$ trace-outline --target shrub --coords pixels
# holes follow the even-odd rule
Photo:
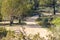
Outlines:
[[[7,30],[5,28],[1,27],[0,28],[0,37],[3,38],[1,37],[6,37],[7,33]]]
[[[52,22],[54,18],[55,17],[46,16],[42,16],[44,17],[41,17],[37,19],[36,20],[36,21],[40,26],[47,27],[55,26],[53,22],[52,24]]]
[[[56,26],[59,25],[60,25],[60,17],[56,17],[53,21],[52,19],[52,23],[56,25]]]
[[[36,20],[40,26],[46,27],[50,27],[51,25],[49,18],[50,17],[42,17],[40,18],[39,18]]]

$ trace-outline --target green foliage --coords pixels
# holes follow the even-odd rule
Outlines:
[[[48,27],[55,26],[53,27],[57,26],[60,26],[60,17],[53,17],[53,20],[50,20],[50,17],[45,17],[43,18],[39,18],[36,20],[38,23],[40,25]]]
[[[56,18],[52,20],[52,23],[56,25],[56,26],[59,25],[60,25],[60,17],[56,17]]]
[[[31,15],[33,12],[32,7],[33,9],[35,1],[33,0],[2,0],[4,1],[0,0],[0,10],[2,11],[0,11],[3,17],[3,19],[6,17],[10,17],[12,15],[17,16],[21,16],[22,14],[27,15]],[[48,5],[52,4],[52,1],[54,0],[35,0],[37,1],[39,5],[46,5],[44,4]]]
[[[4,0],[2,3],[1,13],[6,17],[7,16],[11,16],[12,15],[17,16],[21,16],[22,14],[26,14],[28,10],[29,11],[30,10],[33,4],[31,4],[30,5],[29,0]]]
[[[36,20],[40,26],[46,27],[50,27],[51,25],[51,23],[50,19],[49,21],[50,17],[42,17],[40,18],[39,18]]]
[[[53,3],[53,0],[40,0],[40,5],[49,5]]]
[[[7,33],[7,31],[4,27],[0,27],[0,37],[3,38],[1,37],[6,37]]]
[[[11,38],[15,38],[15,34],[14,31],[8,31],[6,37],[4,37],[0,40],[14,40]]]

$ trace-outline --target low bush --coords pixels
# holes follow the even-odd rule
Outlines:
[[[40,18],[39,18],[36,20],[39,25],[45,27],[50,27],[52,25],[51,21],[49,17],[42,17]]]
[[[7,33],[7,31],[4,27],[0,27],[0,38],[5,37],[6,37]]]
[[[52,23],[56,25],[56,26],[59,25],[60,25],[60,17],[56,17],[56,18],[52,20]]]

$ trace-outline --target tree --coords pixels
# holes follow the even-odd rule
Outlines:
[[[10,18],[12,19],[13,22],[13,19],[14,17],[13,16],[15,16],[15,17],[19,17],[18,19],[19,19],[19,22],[21,21],[22,18],[23,18],[23,15],[25,15],[27,13],[27,11],[29,11],[30,10],[33,4],[31,4],[29,3],[29,0],[5,0],[2,2],[2,9],[1,9],[1,12],[4,15],[4,19],[5,17],[8,17],[7,20],[10,17]],[[13,18],[11,18],[12,16]],[[11,23],[12,23],[12,22]]]
[[[55,15],[56,14],[55,10],[56,4],[56,0],[53,0],[53,7],[54,11],[53,14]]]

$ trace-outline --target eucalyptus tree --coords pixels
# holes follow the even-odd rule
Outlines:
[[[54,14],[55,16],[55,6],[56,2],[57,1],[53,0],[53,4]]]
[[[29,1],[31,0],[4,0],[2,3],[1,13],[3,13],[5,19],[5,17],[8,17],[9,18],[10,16],[11,20],[12,21],[13,21],[13,17],[11,16],[15,16],[16,18],[16,16],[20,18],[18,18],[19,20],[19,24],[21,20],[21,19],[23,16],[25,14],[30,10],[33,4],[30,4]]]

